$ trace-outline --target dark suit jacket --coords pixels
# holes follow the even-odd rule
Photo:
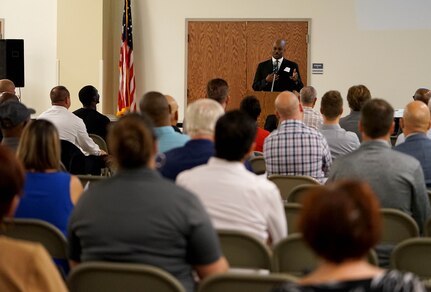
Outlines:
[[[280,76],[275,82],[273,91],[291,91],[295,90],[299,92],[303,86],[300,75],[298,66],[296,63],[283,58],[281,65],[277,73],[276,74]],[[273,66],[272,59],[263,62],[258,65],[255,76],[252,88],[256,91],[271,91],[272,82],[267,83],[265,79],[267,76],[273,72]],[[298,75],[298,82],[296,83],[292,80],[290,78],[292,75],[295,68]]]
[[[426,134],[417,134],[407,137],[405,141],[394,148],[396,150],[412,156],[416,158],[420,163],[422,167],[425,179],[425,183],[429,189],[431,186],[431,139],[428,138]]]

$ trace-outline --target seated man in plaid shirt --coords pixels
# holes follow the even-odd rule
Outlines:
[[[303,109],[296,96],[291,92],[286,91],[279,94],[275,101],[275,107],[276,115],[280,121],[278,129],[272,132],[266,139],[264,145],[264,155],[266,163],[266,167],[268,175],[278,174],[283,175],[303,175],[310,176],[322,183],[326,181],[327,175],[332,162],[330,151],[326,140],[322,134],[316,130],[308,127],[303,122]]]

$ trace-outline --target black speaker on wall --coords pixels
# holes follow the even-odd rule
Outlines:
[[[13,81],[16,87],[24,87],[24,40],[20,39],[2,39],[0,42],[0,79],[9,79]]]

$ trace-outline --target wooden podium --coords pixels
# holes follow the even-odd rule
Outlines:
[[[258,126],[262,128],[264,127],[264,124],[267,116],[275,113],[274,101],[280,92],[275,92],[255,91],[251,91],[251,90],[246,92],[246,96],[252,95],[256,96],[259,100],[261,107],[261,114],[258,119]]]

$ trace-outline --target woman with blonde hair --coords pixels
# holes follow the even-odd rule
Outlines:
[[[33,291],[62,292],[67,290],[60,276],[46,250],[39,244],[13,239],[0,235],[0,291]],[[0,145],[0,225],[2,222],[3,218],[13,213],[22,191],[24,183],[24,170],[22,166],[10,150]]]
[[[61,171],[60,162],[61,149],[58,131],[52,123],[46,120],[37,120],[30,123],[23,131],[17,151],[18,158],[22,161],[26,171],[26,181],[23,195],[16,212],[15,217],[20,218],[32,218],[44,220],[54,225],[66,235],[67,231],[67,223],[70,215],[83,190],[82,186],[78,178],[65,172]]]

